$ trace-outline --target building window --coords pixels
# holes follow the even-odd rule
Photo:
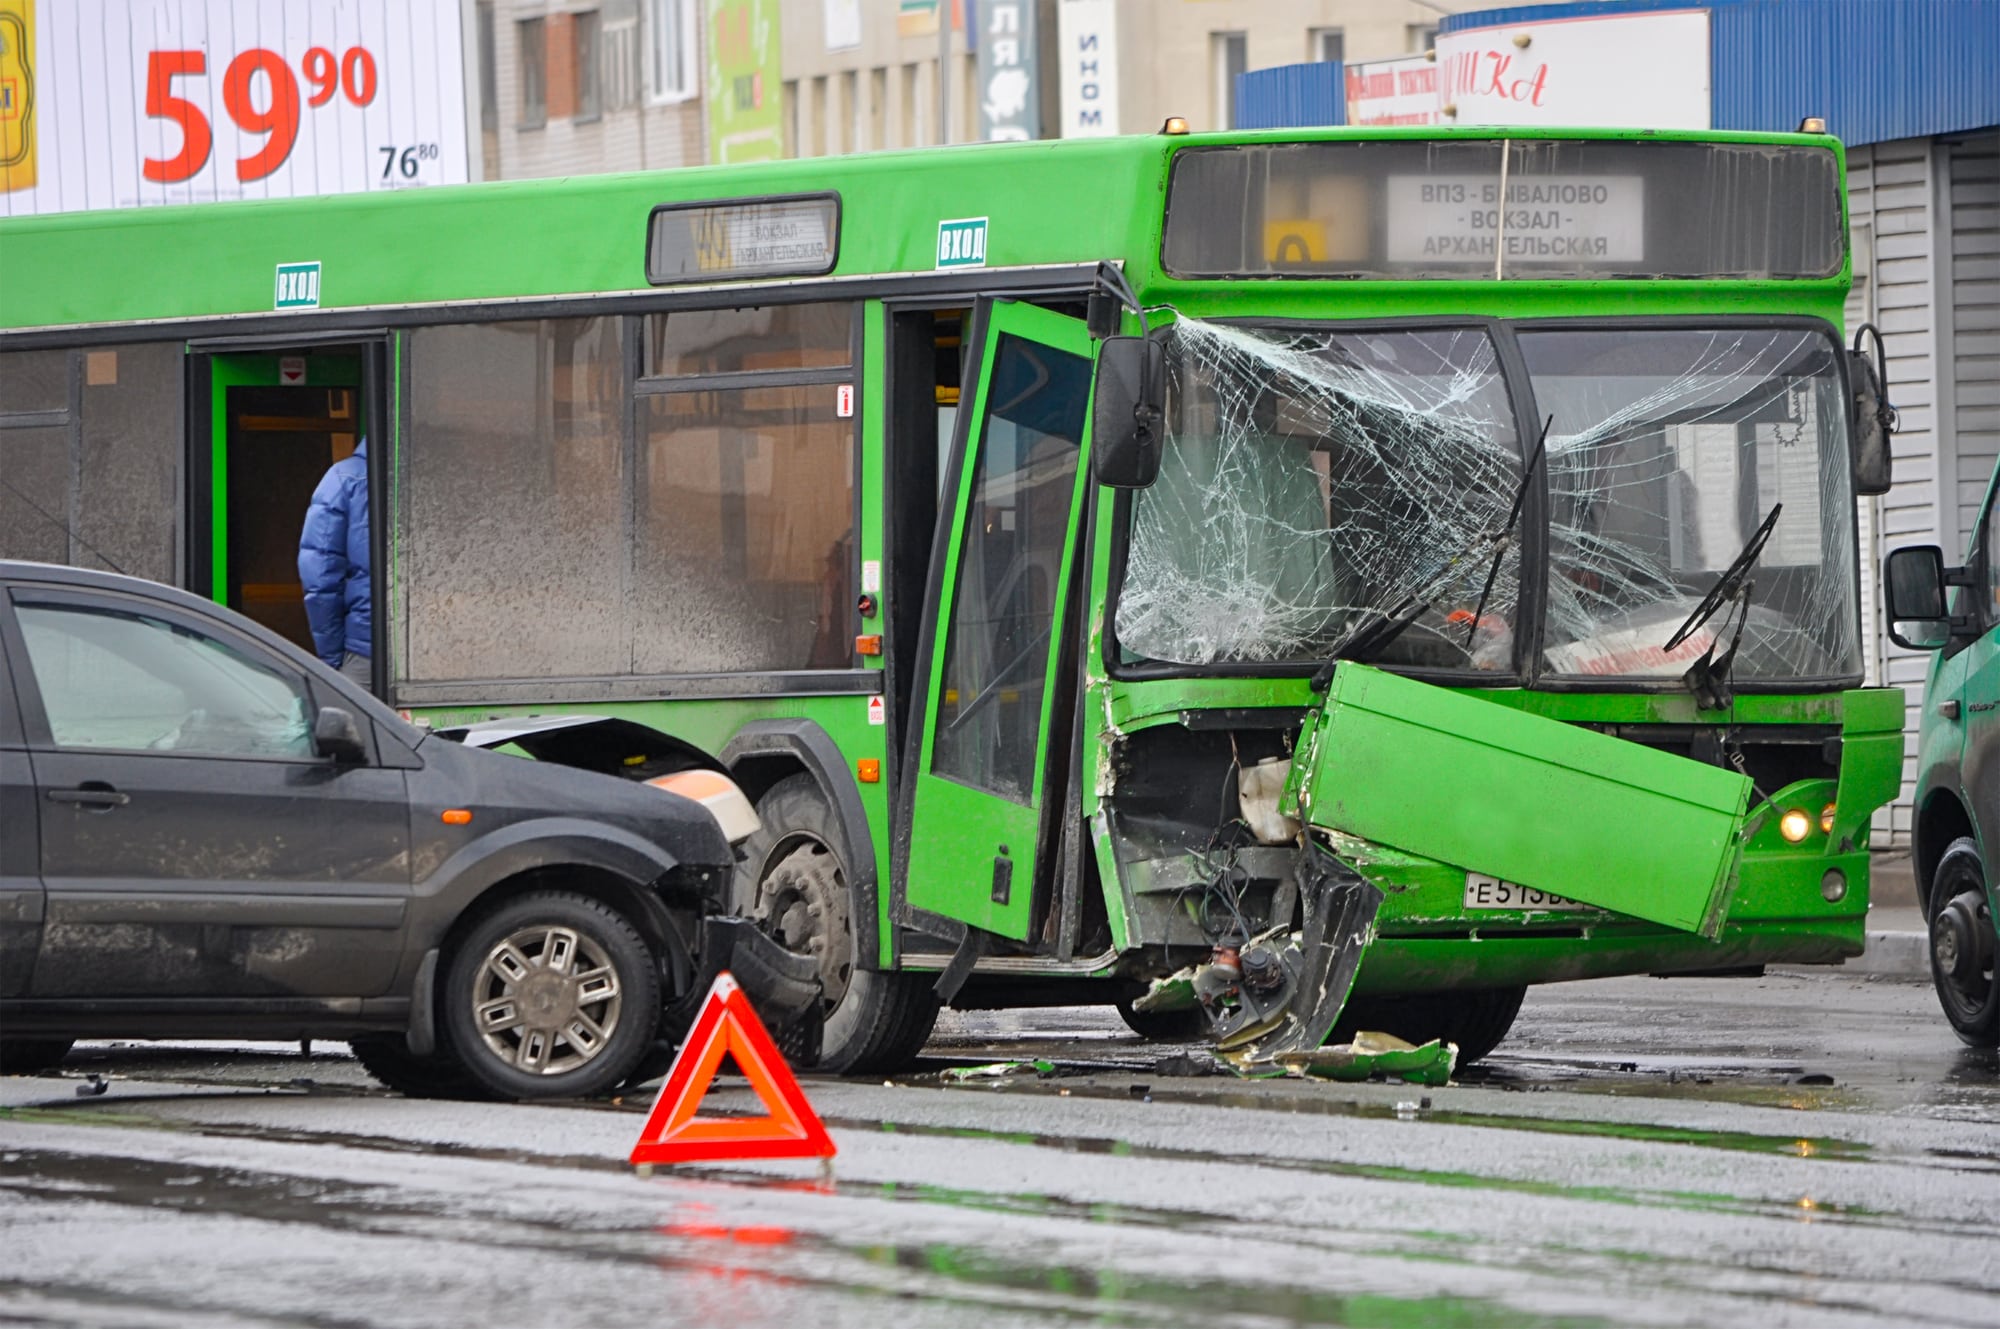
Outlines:
[[[1247,35],[1241,32],[1211,33],[1212,58],[1215,78],[1214,104],[1218,127],[1226,130],[1236,126],[1236,94],[1237,78],[1247,71]]]
[[[538,17],[517,22],[517,43],[520,72],[521,113],[518,126],[526,130],[545,126],[547,116],[546,55],[546,20]]]
[[[653,101],[682,101],[695,94],[693,8],[689,0],[647,0],[645,13],[649,58],[648,80],[649,94]]]
[[[1309,30],[1308,59],[1315,62],[1339,63],[1344,61],[1344,34],[1341,28],[1317,28]]]
[[[498,121],[494,13],[490,0],[481,0],[476,10],[481,131],[494,134],[498,129]]]
[[[1435,25],[1414,24],[1406,26],[1406,48],[1409,53],[1420,54],[1435,48],[1438,29]]]
[[[841,153],[850,153],[861,149],[866,146],[861,140],[861,110],[859,96],[858,71],[850,70],[841,74],[841,118],[840,149]]]
[[[580,121],[594,121],[601,117],[603,106],[601,73],[602,31],[601,16],[598,11],[586,11],[574,14],[572,48],[575,105],[574,118]]]

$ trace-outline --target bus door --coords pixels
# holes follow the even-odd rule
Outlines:
[[[352,454],[366,436],[371,454],[382,454],[374,422],[385,419],[370,346],[350,344],[207,354],[209,425],[206,456],[198,446],[192,470],[207,481],[189,486],[196,511],[190,525],[191,586],[309,650],[314,650],[297,565],[300,536],[312,494],[329,467]],[[371,474],[371,494],[382,490]],[[379,545],[380,517],[373,522]]]
[[[1085,447],[1096,346],[1081,321],[1017,302],[986,304],[979,364],[959,427],[961,459],[944,496],[953,511],[933,604],[926,606],[931,660],[922,686],[904,897],[911,906],[1016,940],[1027,940],[1034,926],[1037,870],[1055,840],[1048,802],[1061,799],[1063,783],[1050,778],[1050,755],[1067,756],[1068,734],[1052,735],[1057,717],[1069,715],[1069,685],[1059,674],[1080,550],[1082,504],[1089,489]]]

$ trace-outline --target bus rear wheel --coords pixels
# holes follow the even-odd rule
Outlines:
[[[927,975],[882,972],[858,965],[846,841],[831,803],[812,776],[798,773],[774,784],[756,804],[761,828],[743,843],[732,894],[733,907],[786,949],[816,958],[825,1006],[820,1067],[840,1074],[876,1073],[901,1068],[923,1048],[939,1008]]]
[[[1328,1042],[1339,1043],[1350,1040],[1357,1031],[1366,1030],[1387,1033],[1419,1045],[1439,1038],[1458,1045],[1457,1067],[1463,1068],[1484,1059],[1506,1038],[1524,1000],[1525,985],[1484,991],[1432,993],[1354,998],[1347,1006]]]

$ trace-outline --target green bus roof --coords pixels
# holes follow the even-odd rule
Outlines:
[[[1142,295],[1178,290],[1238,301],[1246,314],[1300,304],[1305,286],[1357,295],[1357,287],[1401,286],[1398,308],[1475,310],[1474,289],[1491,304],[1494,282],[1174,282],[1160,273],[1160,243],[1170,154],[1188,146],[1371,139],[1613,138],[1829,146],[1826,137],[1742,133],[1418,128],[1297,130],[983,144],[738,165],[279,200],[158,207],[0,219],[0,333],[90,325],[194,321],[274,312],[275,273],[282,264],[319,263],[318,310],[329,311],[644,291],[647,217],[660,204],[835,191],[842,198],[838,261],[828,279],[934,271],[939,221],[987,218],[985,267],[1000,268],[1120,260]],[[1834,282],[1674,282],[1679,291],[1640,301],[1641,312],[1717,307],[1718,290],[1746,312],[1838,310],[1846,273]],[[1558,310],[1583,282],[1508,283],[1512,303]]]

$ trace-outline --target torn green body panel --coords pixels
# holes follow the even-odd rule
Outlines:
[[[1272,1064],[1292,1078],[1314,1077],[1357,1083],[1379,1076],[1437,1088],[1448,1083],[1456,1064],[1456,1046],[1436,1039],[1419,1046],[1385,1033],[1362,1031],[1349,1043],[1329,1045],[1303,1051],[1278,1054],[1267,1063],[1242,1063],[1230,1056],[1223,1057],[1243,1074],[1255,1074]]]
[[[1751,781],[1736,773],[1345,661],[1335,673],[1298,778],[1300,816],[1312,825],[1704,937],[1717,937],[1734,878]]]

